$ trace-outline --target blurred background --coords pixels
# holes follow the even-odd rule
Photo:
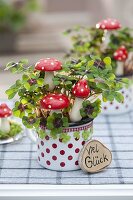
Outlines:
[[[133,27],[133,0],[65,0],[0,0],[0,98],[3,99],[7,97],[4,92],[15,80],[19,78],[18,74],[14,76],[7,72],[3,71],[6,64],[10,61],[18,61],[22,58],[27,58],[30,64],[33,64],[41,58],[46,57],[55,57],[61,59],[65,52],[69,49],[71,44],[69,39],[63,35],[63,31],[75,25],[81,25],[94,26],[100,20],[104,18],[110,17],[115,18],[119,20],[123,26]]]

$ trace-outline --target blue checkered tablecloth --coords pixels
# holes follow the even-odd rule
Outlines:
[[[94,122],[94,134],[93,139],[96,139],[102,142],[112,151],[113,157],[112,164],[105,170],[99,173],[93,174],[87,174],[80,170],[75,171],[63,172],[53,171],[43,168],[38,164],[37,160],[36,149],[36,145],[34,144],[26,137],[19,141],[14,143],[4,145],[0,145],[0,183],[3,184],[50,184],[112,184],[133,184],[133,112],[129,112],[129,113],[118,116],[99,116]]]

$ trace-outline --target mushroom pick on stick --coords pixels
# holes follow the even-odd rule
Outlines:
[[[126,46],[122,46],[114,52],[114,58],[117,62],[116,74],[117,76],[121,76],[124,75],[124,62],[127,58],[128,57],[128,53],[125,47]]]
[[[54,94],[49,94],[43,97],[43,98],[40,102],[42,110],[43,109],[51,110],[53,112],[59,113],[61,110],[68,107],[70,103],[68,98],[67,96],[63,94],[59,94],[53,93]]]
[[[102,49],[102,50],[106,49],[110,41],[110,36],[112,32],[113,31],[118,29],[122,26],[121,25],[118,20],[114,19],[113,19],[107,18],[109,19],[105,19],[96,24],[96,28],[103,30],[104,30],[103,42]]]
[[[82,104],[84,100],[84,98],[87,98],[89,96],[90,92],[90,88],[89,88],[86,80],[84,79],[80,80],[79,80],[77,84],[73,87],[72,93],[75,97],[75,99],[74,104],[70,113],[70,119],[72,122],[76,122],[81,120],[82,118],[80,114],[80,109],[82,108]]]
[[[11,110],[7,105],[3,103],[3,104],[0,105],[0,121],[1,119],[0,126],[0,131],[7,133],[10,131],[10,123],[8,119],[7,118],[12,115],[12,111]]]
[[[49,85],[49,90],[51,91],[53,90],[55,86],[52,79],[53,79],[54,75],[54,72],[62,69],[62,63],[59,61],[53,58],[44,58],[46,59],[42,59],[36,63],[35,68],[35,70],[37,70],[45,72],[44,83]]]

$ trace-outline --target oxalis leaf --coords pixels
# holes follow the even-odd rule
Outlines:
[[[65,133],[61,133],[60,135],[60,139],[61,139],[63,143],[67,143],[69,140],[70,142],[71,136]]]
[[[91,133],[91,131],[87,130],[82,132],[82,137],[85,141],[88,140],[89,137]]]
[[[114,96],[116,100],[120,103],[125,100],[124,99],[124,98],[122,94],[118,92],[117,93],[116,91]]]

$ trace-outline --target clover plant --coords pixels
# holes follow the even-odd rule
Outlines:
[[[111,101],[115,99],[119,102],[123,102],[123,96],[119,91],[123,86],[123,84],[127,84],[128,80],[126,79],[117,79],[112,70],[112,65],[111,60],[108,56],[103,59],[95,56],[88,56],[90,55],[77,59],[70,59],[67,61],[62,63],[62,69],[58,71],[54,74],[53,81],[54,87],[53,91],[49,91],[49,85],[45,84],[44,78],[46,73],[43,71],[35,70],[35,66],[28,66],[28,60],[22,60],[17,63],[13,62],[8,63],[5,70],[9,70],[13,73],[21,73],[22,75],[21,79],[16,81],[6,92],[9,99],[13,99],[17,94],[19,98],[15,102],[13,110],[13,114],[17,117],[21,118],[24,125],[28,128],[35,129],[38,134],[40,138],[51,137],[55,140],[57,137],[65,143],[70,140],[70,136],[63,131],[65,127],[69,127],[69,124],[71,124],[70,116],[71,110],[74,104],[75,97],[72,91],[74,86],[81,80],[86,80],[89,91],[89,96],[83,99],[82,107],[79,110],[81,117],[81,121],[87,118],[93,120],[100,113],[101,107],[101,101],[99,98],[100,95],[104,101]],[[42,108],[41,104],[44,97],[49,94],[56,94],[65,95],[68,99],[70,103],[66,108],[58,110],[58,113],[56,110],[46,109]],[[86,140],[91,133],[83,130],[82,137]],[[77,140],[80,137],[79,132],[74,132],[74,136]],[[44,59],[45,63],[47,61]]]
[[[122,28],[115,31],[112,31],[110,37],[110,41],[107,48],[103,51],[101,50],[101,46],[104,35],[104,30],[98,29],[94,27],[91,27],[77,26],[67,30],[63,33],[66,35],[69,35],[71,39],[72,45],[72,46],[71,50],[67,53],[65,57],[67,58],[70,57],[75,57],[87,56],[90,54],[94,55],[98,55],[102,58],[108,56],[110,57],[112,61],[112,66],[115,73],[115,71],[117,66],[117,62],[114,58],[114,56],[113,56],[115,51],[122,46],[126,47],[128,53],[133,52],[133,38],[132,34],[133,30],[129,28]],[[131,66],[129,62],[130,70],[128,68],[126,63],[124,63],[125,67],[124,68],[124,75],[129,75],[133,74],[133,60]]]

